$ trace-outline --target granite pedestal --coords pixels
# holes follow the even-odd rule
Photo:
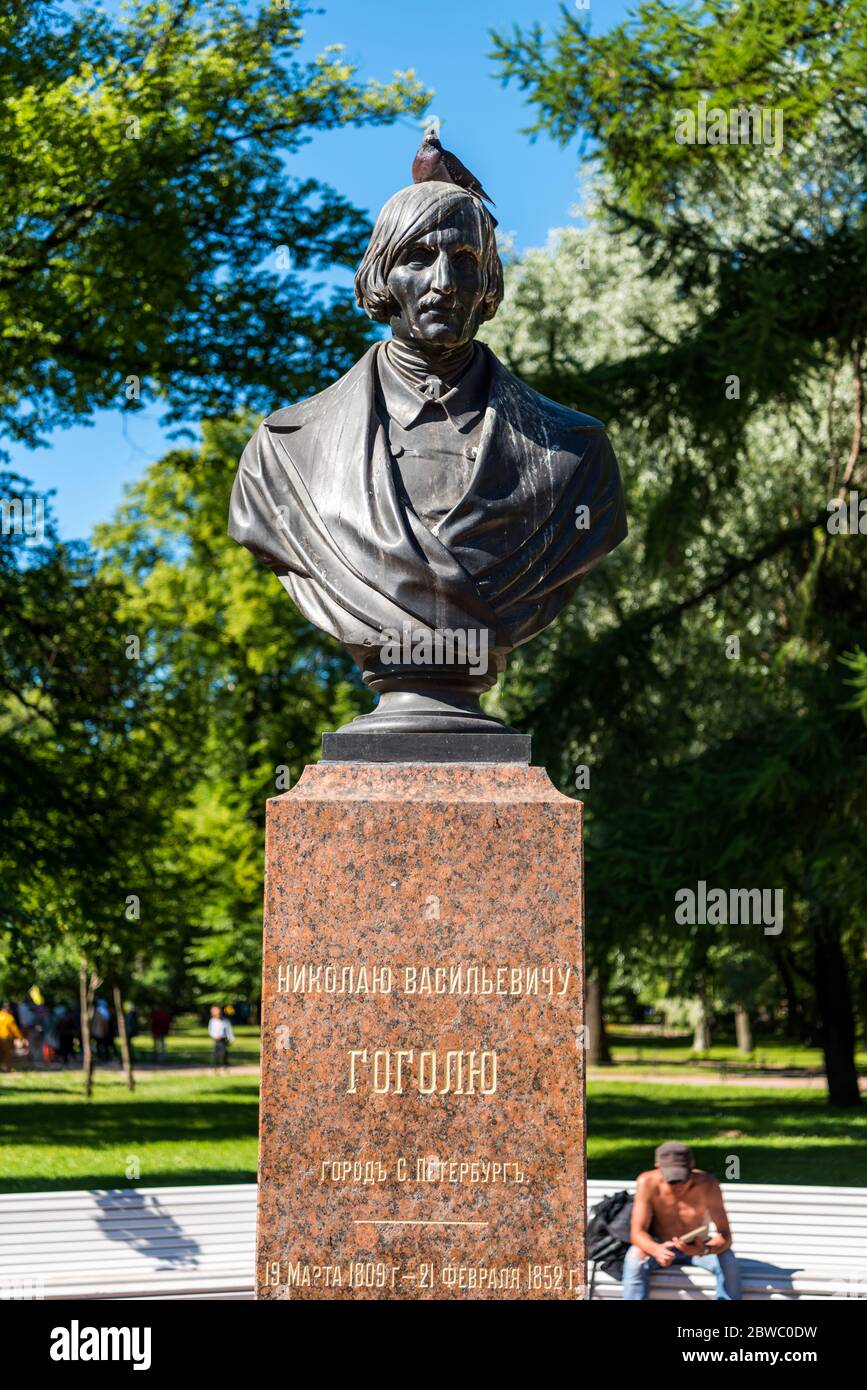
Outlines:
[[[582,806],[556,791],[543,769],[518,764],[325,763],[307,768],[296,787],[268,804],[257,1281],[260,1299],[575,1299],[583,1297],[585,1201],[582,901]]]

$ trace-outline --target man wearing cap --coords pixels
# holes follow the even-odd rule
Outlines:
[[[693,1264],[713,1272],[716,1278],[716,1296],[718,1300],[739,1300],[741,1295],[737,1262],[731,1250],[731,1233],[718,1180],[710,1174],[695,1168],[693,1154],[687,1145],[667,1141],[655,1151],[655,1168],[638,1176],[631,1222],[630,1238],[632,1243],[624,1264],[623,1299],[632,1301],[648,1299],[650,1275],[657,1270]],[[708,1239],[706,1230],[688,1244],[682,1238],[712,1223],[717,1231]]]

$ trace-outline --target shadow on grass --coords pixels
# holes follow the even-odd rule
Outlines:
[[[40,1102],[37,1113],[24,1102],[5,1102],[0,1113],[0,1143],[25,1143],[29,1146],[91,1148],[113,1145],[133,1147],[137,1143],[157,1143],[177,1138],[186,1141],[198,1139],[216,1142],[254,1137],[257,1132],[258,1098],[255,1089],[245,1091],[240,1087],[224,1088],[214,1099],[198,1096],[188,1101],[151,1101],[137,1095],[130,1098],[99,1100],[77,1106],[68,1103]],[[235,1094],[235,1099],[226,1099],[226,1089]]]
[[[697,1165],[725,1180],[732,1156],[739,1159],[741,1182],[863,1186],[867,1169],[867,1112],[831,1110],[821,1096],[749,1094],[722,1095],[660,1086],[645,1094],[635,1092],[605,1093],[604,1086],[597,1082],[588,1099],[588,1175],[592,1178],[629,1178],[653,1166],[654,1149],[665,1140],[676,1139],[693,1147]]]

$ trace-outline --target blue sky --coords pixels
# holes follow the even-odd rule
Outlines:
[[[550,228],[565,225],[579,194],[577,150],[559,148],[544,136],[533,142],[520,131],[531,123],[531,113],[514,84],[504,88],[494,75],[488,31],[538,21],[550,29],[557,21],[561,0],[438,0],[433,4],[413,4],[403,0],[323,0],[321,13],[306,17],[305,55],[311,55],[329,43],[342,43],[362,76],[385,80],[396,69],[414,68],[423,85],[436,91],[430,110],[442,120],[442,139],[480,176],[496,201],[501,230],[514,235],[518,250],[543,243]],[[54,507],[64,538],[86,537],[95,523],[109,517],[121,500],[124,485],[135,480],[167,447],[166,435],[159,425],[159,406],[129,416],[117,411],[100,411],[91,423],[52,433],[48,449],[11,448],[12,466],[41,490],[56,488]],[[321,133],[290,162],[293,175],[320,177],[373,215],[395,190],[410,181],[410,164],[420,134],[409,122],[391,127]],[[620,21],[630,7],[622,0],[591,0],[589,16],[598,33]]]

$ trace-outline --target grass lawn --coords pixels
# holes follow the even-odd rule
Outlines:
[[[720,1039],[706,1052],[698,1054],[691,1050],[692,1034],[685,1030],[673,1030],[667,1035],[655,1028],[614,1024],[607,1032],[614,1062],[631,1071],[651,1066],[656,1074],[674,1075],[685,1067],[709,1071],[742,1072],[749,1075],[764,1071],[793,1070],[820,1074],[824,1071],[821,1049],[808,1047],[798,1042],[756,1039],[753,1052],[749,1054],[740,1053],[733,1039]],[[860,1071],[867,1072],[867,1051],[862,1049],[855,1055]]]
[[[732,1084],[682,1087],[672,1084],[641,1084],[592,1079],[588,1085],[588,1175],[593,1178],[626,1178],[652,1166],[655,1147],[666,1139],[677,1139],[693,1147],[696,1164],[725,1180],[727,1156],[734,1155],[740,1159],[740,1181],[755,1183],[867,1186],[867,1105],[858,1112],[829,1109],[822,1090],[739,1088]]]
[[[160,1066],[172,1065],[205,1067],[210,1065],[213,1045],[206,1030],[194,1015],[183,1015],[174,1020],[167,1041],[167,1056],[156,1060]],[[241,1025],[232,1021],[235,1041],[231,1048],[231,1057],[234,1064],[258,1064],[260,1053],[259,1027],[253,1024]],[[144,1031],[133,1041],[137,1059],[148,1064],[155,1061],[150,1034]]]
[[[0,1077],[0,1192],[134,1186],[127,1176],[131,1159],[139,1164],[141,1186],[179,1185],[255,1181],[257,1156],[258,1076],[138,1076],[136,1092],[129,1093],[117,1073],[98,1072],[92,1101],[83,1100],[81,1073],[29,1073]]]
[[[130,1159],[138,1161],[142,1186],[254,1181],[256,1173],[258,1080],[256,1076],[140,1076],[136,1092],[129,1094],[117,1073],[100,1072],[92,1102],[82,1100],[80,1074],[24,1073],[0,1078],[0,1192],[133,1186],[127,1175]],[[652,1165],[653,1150],[662,1140],[675,1137],[693,1145],[698,1164],[724,1178],[727,1155],[738,1155],[744,1182],[862,1185],[867,1178],[867,1106],[861,1114],[829,1110],[822,1092],[706,1085],[686,1087],[597,1080],[589,1083],[588,1118],[589,1176],[596,1178],[627,1178]]]

